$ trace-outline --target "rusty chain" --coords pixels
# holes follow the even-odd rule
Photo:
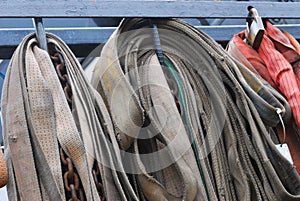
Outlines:
[[[104,192],[104,190],[103,186],[101,182],[102,181],[99,167],[96,160],[95,159],[92,172],[94,181],[95,182],[98,193],[101,199],[101,201],[105,201],[106,199]]]
[[[85,197],[81,181],[73,164],[70,158],[68,158],[62,148],[60,148],[60,152],[62,164],[64,184],[65,185],[66,199],[69,201],[82,201],[86,200]],[[68,77],[63,56],[59,51],[54,52],[51,57],[51,58],[56,70],[57,74],[59,78],[65,94],[65,96],[70,107],[72,110],[72,89]],[[182,103],[177,99],[178,95],[178,88],[176,83],[174,79],[172,79],[171,72],[167,68],[163,68],[166,79],[171,91],[178,110],[183,119],[183,113]],[[99,195],[102,201],[106,200],[99,167],[97,161],[94,161],[92,172],[93,178]]]
[[[81,201],[85,200],[83,190],[80,179],[72,162],[70,158],[67,157],[62,148],[60,148],[60,153],[63,169],[64,174],[63,175],[64,182],[66,194],[66,197],[68,201]],[[79,195],[79,199],[78,197]]]
[[[71,201],[82,201],[86,200],[83,188],[82,183],[74,166],[71,159],[67,156],[63,149],[60,146],[60,157],[61,157],[63,177],[66,195],[66,200]],[[71,87],[67,73],[63,56],[58,50],[54,52],[50,52],[51,59],[53,63],[60,81],[66,97],[68,103],[71,110],[73,109],[72,104],[72,91]],[[92,173],[94,181],[100,197],[102,201],[106,200],[105,199],[104,191],[103,187],[100,172],[97,161],[95,161],[93,166]]]

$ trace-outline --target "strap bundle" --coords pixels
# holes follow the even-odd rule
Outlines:
[[[234,36],[227,47],[229,54],[241,62],[259,77],[263,78],[265,80],[276,89],[282,93],[287,99],[293,112],[294,121],[299,128],[299,105],[298,100],[300,99],[299,92],[299,75],[298,71],[300,64],[300,56],[297,50],[297,41],[293,40],[293,37],[283,32],[274,26],[268,21],[265,21],[265,33],[263,36],[261,44],[257,51],[243,41],[247,34],[246,30]]]
[[[299,82],[299,74],[300,58],[299,43],[288,33],[282,31],[270,23],[269,21],[265,20],[265,31],[260,46],[257,51],[252,48],[253,47],[244,42],[245,39],[248,33],[246,30],[234,35],[227,47],[227,53],[245,65],[242,66],[247,67],[247,70],[252,72],[268,89],[270,85],[276,90],[272,90],[272,91],[283,94],[287,99],[292,111],[293,121],[288,121],[290,118],[284,118],[285,123],[286,137],[284,133],[280,135],[281,141],[289,145],[294,164],[300,174],[300,150],[299,135],[297,135],[299,128]],[[274,111],[279,107],[273,105],[273,107],[267,107]],[[269,110],[271,112],[260,112],[260,114],[263,113],[267,114],[271,117],[270,113],[276,113]],[[269,124],[269,126],[274,127],[277,125],[275,124]]]
[[[55,36],[48,33],[47,38],[49,53],[39,48],[34,35],[27,36],[18,47],[12,58],[5,80],[2,99],[2,107],[5,154],[9,177],[8,192],[10,200],[147,200],[151,201],[164,200],[284,200],[291,201],[300,199],[300,179],[294,168],[277,150],[266,128],[268,124],[277,124],[279,120],[269,121],[261,118],[253,100],[264,101],[272,97],[271,106],[281,108],[283,117],[289,119],[289,108],[282,97],[265,88],[257,81],[247,85],[245,80],[251,80],[251,75],[229,57],[223,49],[209,37],[186,23],[173,19],[152,21],[159,29],[160,41],[163,54],[153,44],[153,30],[147,19],[125,19],[103,48],[92,79],[92,86],[86,79],[79,63],[65,44]],[[258,92],[262,95],[263,99],[255,99]]]
[[[102,96],[107,106],[114,125],[116,134],[120,147],[128,153],[134,153],[126,161],[136,168],[135,172],[128,172],[140,200],[296,200],[300,199],[300,192],[299,177],[294,168],[277,150],[267,129],[268,124],[275,125],[280,122],[278,115],[272,108],[279,108],[283,111],[282,116],[288,120],[290,116],[290,109],[285,99],[281,95],[266,87],[257,79],[247,84],[253,75],[242,66],[231,59],[223,49],[207,35],[183,22],[175,19],[167,20],[153,20],[159,29],[160,42],[163,55],[157,55],[153,43],[153,30],[148,20],[142,19],[125,19],[114,33],[102,50],[100,58],[93,75],[92,84]],[[261,119],[257,110],[261,102],[270,107],[270,111],[275,119]]]
[[[86,200],[126,200],[125,193],[134,200],[136,197],[122,168],[120,157],[114,149],[118,146],[114,137],[110,118],[100,97],[88,83],[79,64],[74,56],[63,42],[55,36],[47,34],[49,52],[54,51],[63,59],[66,73],[63,77],[66,79],[72,90],[71,111],[64,91],[52,61],[48,53],[37,46],[37,42],[33,35],[26,37],[16,50],[9,66],[3,91],[2,108],[6,161],[9,171],[8,195],[11,200],[66,200],[69,196],[74,200],[80,197]],[[102,184],[96,182],[93,167],[96,159],[100,174],[103,179]],[[68,158],[68,172],[64,172],[61,162],[62,158],[59,146]],[[106,191],[104,197],[97,190],[100,184]],[[70,178],[70,174],[76,174],[75,178]],[[68,185],[68,180],[73,181],[72,185]],[[107,141],[111,141],[111,146],[107,146]],[[80,193],[76,190],[82,188]],[[62,68],[59,64],[56,68]],[[120,173],[116,173],[117,167]]]

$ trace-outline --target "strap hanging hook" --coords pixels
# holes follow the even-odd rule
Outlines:
[[[155,48],[155,51],[157,55],[159,61],[162,67],[163,65],[164,67],[164,58],[163,51],[162,51],[160,39],[158,29],[156,24],[154,23],[153,23],[152,19],[149,19],[149,22],[152,27],[153,32],[153,36]]]
[[[263,38],[264,32],[265,31],[261,16],[260,18],[257,11],[254,7],[250,6],[248,6],[248,12],[249,10],[248,17],[253,17],[253,19],[247,19],[248,38],[248,40],[249,44],[257,51]]]
[[[42,18],[33,18],[33,21],[35,29],[36,37],[40,48],[48,52],[47,42],[46,38],[46,34],[45,32]]]

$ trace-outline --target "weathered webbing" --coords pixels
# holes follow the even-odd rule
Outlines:
[[[5,160],[12,162],[12,166],[7,166],[14,169],[8,171],[12,173],[10,176],[16,177],[16,184],[8,184],[8,191],[10,191],[10,187],[16,187],[15,189],[11,189],[15,197],[10,198],[17,200],[19,196],[23,200],[42,200],[39,188],[33,156],[31,144],[29,137],[29,133],[26,120],[24,104],[23,91],[25,87],[21,82],[21,78],[22,76],[19,68],[22,68],[20,57],[22,57],[22,50],[24,47],[22,43],[17,49],[12,58],[4,84],[3,88],[2,103],[2,109],[4,140],[5,152],[7,152]],[[23,174],[25,170],[27,174]]]
[[[2,108],[5,149],[5,157],[10,178],[8,186],[9,197],[13,200],[64,200],[64,195],[58,148],[58,143],[74,163],[82,182],[87,200],[100,200],[91,174],[94,157],[98,162],[107,200],[273,200],[300,200],[300,180],[293,166],[280,155],[273,143],[254,105],[243,88],[246,75],[239,72],[239,65],[228,56],[225,51],[206,35],[185,23],[178,20],[154,20],[159,28],[173,31],[174,36],[161,34],[162,48],[166,58],[164,66],[160,65],[152,46],[152,31],[134,31],[128,35],[125,31],[148,27],[148,21],[143,19],[130,19],[123,21],[103,50],[93,80],[101,96],[89,84],[74,56],[63,42],[53,35],[48,35],[48,43],[61,52],[65,61],[68,75],[72,90],[75,113],[71,112],[48,53],[38,48],[33,35],[26,37],[14,54],[5,80],[2,99]],[[179,92],[180,107],[176,107],[171,89],[166,78],[166,72],[170,72]],[[143,154],[150,150],[158,152],[163,149],[163,154],[151,159],[155,164],[148,163]],[[173,161],[172,168],[164,167],[151,173],[151,168],[165,160]],[[147,128],[146,134],[153,135],[150,139],[139,140],[140,136],[145,135],[146,120],[150,122],[152,127]],[[126,148],[135,154],[129,161],[124,158]],[[184,36],[184,40],[179,40],[175,33]],[[78,119],[79,125],[75,125],[74,116]],[[183,188],[174,194],[180,185]],[[172,171],[176,175],[176,179],[172,178]],[[159,104],[164,110],[159,109]],[[137,171],[137,175],[132,174]]]
[[[205,194],[201,186],[200,188],[201,182],[197,184],[192,176],[192,172],[189,166],[195,166],[195,160],[192,156],[191,150],[185,154],[185,159],[179,158],[175,154],[180,148],[186,146],[182,143],[188,140],[183,125],[181,127],[182,137],[177,139],[177,142],[172,147],[168,147],[172,159],[174,157],[179,160],[176,164],[178,171],[184,184],[184,189],[183,198],[189,200],[194,200],[198,190],[197,198],[202,199]],[[99,64],[101,67],[96,69],[95,74],[100,76],[103,72],[103,77],[95,77],[95,85],[98,89],[103,90],[101,94],[108,96],[107,101],[109,105],[112,102],[111,98],[117,83],[113,77],[107,77],[117,71],[121,70],[118,64],[117,55],[111,50],[116,50],[114,39],[113,37],[104,48],[102,54]],[[172,98],[167,92],[166,96],[161,96],[161,98],[168,98],[164,100],[159,100],[160,96],[159,91],[161,87],[153,87],[146,90],[152,90],[153,98],[157,95],[157,102],[166,104],[165,107],[172,107],[168,109],[169,114],[164,115],[177,115],[177,120],[171,120],[167,123],[168,125],[161,133],[161,137],[164,138],[162,143],[170,143],[176,135],[177,130],[172,126],[179,122],[177,122],[180,117],[177,112],[175,105],[169,103]],[[162,195],[158,194],[153,197],[149,194],[149,189],[152,183],[154,185],[156,184],[159,189],[160,184],[155,182],[151,182],[151,179],[148,174],[144,171],[140,162],[136,161],[139,170],[144,173],[138,177],[140,187],[147,194],[146,198],[153,200],[157,200],[158,198],[165,199],[172,197],[170,194],[163,189],[159,190]],[[161,116],[161,120],[155,118],[162,114],[157,113],[156,116],[151,116],[150,118],[156,128],[156,132],[160,132],[160,127],[162,127],[160,121],[164,121],[165,116]],[[157,73],[153,72],[145,72],[143,76],[145,76],[144,80],[157,80]],[[114,110],[110,108],[111,117],[120,116],[125,113],[126,115],[126,111]],[[126,97],[124,99],[122,93],[117,93],[119,104],[126,103]],[[132,93],[131,86],[120,83],[121,87],[131,87],[125,91]],[[158,64],[158,61],[152,61],[152,64],[149,60],[145,62],[149,66]],[[147,99],[151,96],[146,96],[145,100],[143,100],[143,105],[152,100]],[[126,123],[121,121],[114,124],[118,126],[119,123],[124,123],[123,128],[126,128]],[[200,180],[199,174],[197,171],[193,173]],[[139,115],[143,116],[144,115],[141,110]],[[124,83],[128,82],[126,78],[123,82]],[[118,79],[126,77],[120,73],[122,77]],[[145,110],[149,109],[144,105]],[[168,183],[168,178],[164,180]],[[115,62],[113,63],[109,62],[110,60]],[[158,81],[163,81],[162,79],[158,79]],[[167,84],[160,83],[165,86]],[[132,133],[126,133],[129,134],[132,136]],[[133,96],[135,94],[128,94]],[[134,114],[136,111],[132,110]],[[131,77],[134,79],[137,77]]]
[[[75,165],[79,174],[81,180],[83,184],[87,198],[92,200],[97,198],[96,196],[95,187],[93,187],[93,182],[92,177],[87,165],[85,149],[82,141],[80,137],[75,123],[71,112],[69,108],[59,81],[54,68],[51,68],[52,64],[47,52],[44,52],[44,59],[43,57],[44,65],[40,65],[41,70],[45,73],[45,80],[48,84],[50,90],[52,94],[54,106],[54,111],[56,114],[56,133],[59,144],[63,148],[67,155],[71,158]],[[41,54],[43,54],[42,50],[35,48]]]
[[[196,198],[201,200],[205,199],[205,193],[202,188],[197,187],[202,184],[197,182],[195,178],[201,179],[197,171],[191,171],[197,166],[191,149],[186,150],[185,154],[181,156],[176,154],[182,149],[189,145],[188,137],[187,135],[179,113],[178,112],[175,104],[174,104],[172,95],[168,89],[168,86],[165,79],[164,80],[164,75],[156,56],[151,56],[146,63],[146,67],[148,71],[146,75],[148,77],[146,78],[149,89],[149,95],[145,98],[149,98],[148,102],[152,101],[152,105],[163,107],[165,111],[155,110],[153,113],[149,111],[149,115],[151,122],[157,128],[157,132],[161,131],[160,132],[162,136],[168,144],[170,151],[177,160],[175,164],[182,177],[182,182],[184,183],[183,196],[182,194],[184,200],[193,200],[196,196],[198,191],[199,196]],[[167,183],[170,178],[165,178]]]
[[[92,159],[96,159],[100,167],[102,167],[102,177],[106,179],[102,181],[105,185],[106,195],[108,200],[137,200],[136,196],[131,187],[122,167],[119,149],[113,130],[110,118],[105,105],[101,97],[91,86],[88,82],[80,66],[76,60],[69,60],[65,60],[71,64],[67,66],[67,70],[72,87],[74,101],[79,121],[82,137],[84,141],[88,156],[93,155]],[[66,45],[65,45],[55,37],[51,35],[51,37],[57,40],[50,39],[48,43],[58,43],[62,52],[67,52],[71,56],[70,52]],[[118,176],[116,170],[120,171]],[[126,198],[125,193],[130,196]],[[92,151],[89,147],[93,147]],[[77,68],[73,67],[77,66]],[[90,138],[90,140],[86,139]]]
[[[276,149],[267,131],[266,126],[259,115],[254,105],[260,102],[252,102],[248,95],[256,96],[255,91],[263,84],[256,82],[250,83],[253,88],[245,92],[251,75],[243,70],[243,66],[230,58],[224,50],[214,41],[210,37],[185,23],[174,19],[169,20],[152,20],[157,25],[160,33],[161,46],[165,56],[173,66],[181,83],[186,103],[185,118],[173,120],[173,126],[182,124],[181,120],[191,123],[191,128],[187,129],[185,135],[190,138],[194,153],[187,152],[182,157],[183,161],[192,156],[199,163],[195,171],[195,164],[190,163],[189,167],[194,173],[200,171],[201,177],[196,173],[197,181],[200,186],[198,193],[205,200],[296,200],[300,198],[299,189],[299,177],[287,160],[282,157]],[[107,101],[112,96],[104,90],[109,87],[113,90],[115,86],[114,82],[108,79],[104,81],[101,76],[106,76],[107,71],[119,71],[126,80],[126,86],[135,90],[134,97],[138,96],[140,103],[154,127],[160,127],[159,123],[168,119],[158,109],[150,112],[150,108],[157,104],[162,104],[167,111],[175,112],[176,108],[169,109],[173,104],[173,100],[168,97],[167,93],[158,89],[155,85],[162,85],[168,90],[168,86],[164,83],[165,78],[158,73],[150,63],[153,58],[153,31],[140,28],[150,28],[149,21],[142,19],[128,19],[123,21],[109,41],[115,45],[111,48],[104,47],[93,78],[93,83]],[[168,199],[171,191],[167,183],[174,180],[168,178],[164,171],[152,179],[148,173],[145,161],[137,159],[136,164],[142,171],[139,177],[136,191],[142,191],[147,199]],[[273,107],[280,107],[289,117],[289,109],[282,97],[275,94],[273,98],[275,102],[266,103]],[[168,140],[174,139],[174,134],[166,123],[157,137],[163,143]],[[161,196],[151,194],[145,185],[147,176],[157,187],[149,185],[149,188],[161,192]],[[177,172],[181,174],[183,181],[190,178],[179,169],[184,166],[179,160],[173,165],[178,166]],[[138,140],[133,142],[136,151],[148,150],[147,144],[142,143],[143,147],[139,147]],[[179,152],[170,145],[169,150],[171,156],[175,156]],[[224,119],[223,125],[216,113],[216,109],[220,111]],[[111,59],[118,65],[108,65],[107,58]],[[173,34],[163,34],[164,30],[173,31]],[[278,119],[272,119],[272,124],[278,123]],[[219,106],[211,103],[213,98]],[[288,177],[294,187],[287,182]],[[182,194],[183,197],[187,195],[185,190]],[[109,112],[114,116],[113,112],[109,107]],[[272,90],[266,93],[274,94]],[[217,132],[223,132],[220,137]],[[182,36],[177,38],[176,33]],[[122,111],[117,114],[122,115]]]
[[[37,174],[38,172],[41,188],[43,189],[42,194],[43,200],[49,200],[54,193],[48,190],[51,186],[45,186],[49,183],[43,178],[48,175],[53,176],[55,185],[54,189],[57,188],[60,199],[65,197],[60,164],[60,158],[58,148],[58,144],[55,133],[55,115],[51,91],[49,89],[46,80],[43,78],[47,76],[39,66],[45,66],[43,55],[38,53],[37,49],[33,48],[33,51],[27,51],[35,41],[31,40],[26,48],[25,55],[25,65],[24,74],[26,77],[27,95],[24,90],[24,102],[26,110],[28,122],[33,149],[35,153],[35,158],[40,158],[36,160]],[[47,172],[50,168],[52,172]],[[45,65],[48,67],[53,65]],[[48,182],[52,185],[54,183]]]
[[[64,59],[73,95],[77,118],[80,117],[79,125],[76,125],[50,57],[48,53],[38,47],[34,35],[27,36],[20,45],[12,58],[5,81],[2,99],[2,108],[5,149],[5,159],[7,163],[10,179],[8,185],[8,194],[10,200],[65,200],[65,189],[63,181],[58,145],[60,145],[75,165],[83,187],[87,200],[100,200],[92,174],[92,165],[96,158],[101,170],[100,174],[103,179],[106,200],[137,200],[122,167],[118,145],[113,132],[111,121],[101,97],[91,86],[83,74],[80,66],[75,57],[61,40],[50,34],[47,37],[49,48],[55,47],[55,51],[60,51]],[[111,141],[113,145],[108,145]]]
[[[111,113],[112,118],[114,121],[114,125],[118,136],[117,137],[121,148],[125,150],[129,148],[130,144],[133,142],[134,138],[133,136],[137,136],[140,128],[143,124],[143,111],[140,104],[137,99],[133,90],[129,85],[127,79],[123,79],[124,75],[120,68],[118,60],[114,59],[118,57],[115,45],[115,40],[110,40],[105,47],[105,56],[102,57],[102,64],[110,68],[97,68],[94,73],[103,75],[100,80],[100,77],[95,77],[92,81],[93,86],[98,89],[100,93],[107,97],[106,103],[112,112]],[[99,83],[103,82],[110,82],[110,85],[102,85],[103,89],[99,88]],[[129,103],[128,107],[123,107],[125,106],[114,101],[120,100],[124,103]],[[132,127],[132,120],[137,127]],[[114,38],[114,34],[110,37]]]

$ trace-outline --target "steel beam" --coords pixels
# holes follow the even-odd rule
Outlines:
[[[89,28],[46,28],[45,31],[52,33],[58,36],[67,44],[68,44],[77,57],[85,57],[89,52],[95,48],[100,44],[105,43],[110,36],[116,28],[112,27],[91,27]],[[0,59],[6,59],[11,58],[12,54],[15,49],[20,43],[25,36],[31,33],[35,32],[35,30],[30,28],[24,29],[0,29]],[[232,38],[233,34],[237,33],[245,29],[245,25],[228,25],[226,26],[197,26],[197,28],[203,31],[209,35],[215,40],[221,44],[224,45]],[[276,25],[277,27],[290,33],[297,39],[300,40],[300,24],[295,24],[293,25]]]
[[[244,18],[247,14],[247,8],[249,5],[254,6],[262,17],[277,18],[300,18],[300,2],[267,2],[253,1],[249,2],[225,1],[201,1],[193,0],[187,1],[165,0],[148,0],[144,1],[140,0],[120,0],[122,1],[112,0],[108,1],[104,0],[41,0],[0,0],[0,17],[56,17],[80,17],[78,18],[87,17],[149,17],[160,18],[165,17],[188,18]]]

